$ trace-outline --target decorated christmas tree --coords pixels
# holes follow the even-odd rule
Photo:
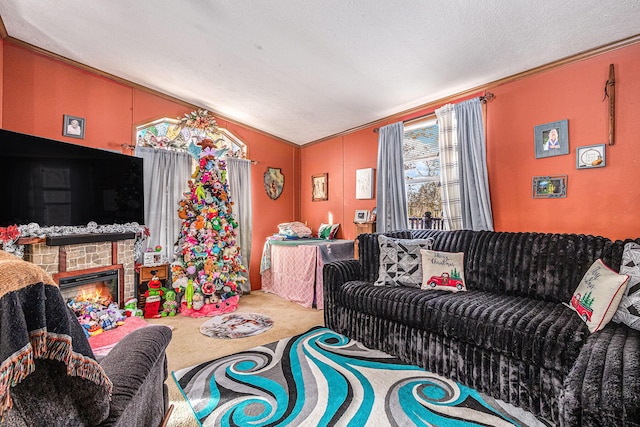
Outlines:
[[[240,273],[247,271],[241,261],[240,250],[237,240],[237,224],[232,213],[232,202],[229,196],[226,167],[226,161],[222,158],[227,149],[220,149],[211,138],[204,138],[189,150],[199,161],[196,169],[188,183],[189,191],[185,192],[178,213],[182,221],[181,233],[178,242],[178,254],[172,265],[172,274],[173,286],[183,296],[180,310],[183,315],[195,317],[217,315],[235,310],[238,304],[241,283],[246,280]],[[215,124],[207,123],[209,127]]]

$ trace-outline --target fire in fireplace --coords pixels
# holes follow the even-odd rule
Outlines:
[[[59,288],[65,300],[75,299],[79,301],[85,301],[99,303],[104,306],[114,303],[120,306],[119,295],[119,270],[115,269],[76,275],[68,277],[59,277]]]

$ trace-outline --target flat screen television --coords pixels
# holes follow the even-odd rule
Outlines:
[[[92,221],[98,224],[122,224],[130,222],[144,223],[143,159],[109,151],[72,144],[0,129],[0,226],[28,224],[34,222],[42,226],[74,226],[85,225]]]

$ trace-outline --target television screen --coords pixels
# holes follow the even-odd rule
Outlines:
[[[129,222],[144,223],[143,160],[139,158],[118,153],[61,142],[0,129],[0,226],[28,224],[34,222],[42,226],[69,225],[74,226],[85,225],[93,220],[98,224],[121,224]]]

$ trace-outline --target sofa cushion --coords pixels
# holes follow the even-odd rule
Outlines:
[[[467,290],[464,281],[464,252],[454,253],[421,249],[423,278],[421,288],[424,290],[438,289],[455,292]]]
[[[612,320],[619,323],[623,323],[636,330],[640,330],[640,245],[634,242],[630,242],[625,244],[620,270],[620,273],[629,275],[629,280],[624,295]]]
[[[571,310],[561,304],[517,296],[499,295],[488,292],[471,290],[461,293],[447,293],[429,301],[430,311],[421,327],[432,329],[449,338],[463,341],[470,344],[503,354],[517,360],[565,373],[569,371],[588,333],[586,326]]]
[[[610,269],[598,258],[585,274],[571,299],[571,307],[587,325],[590,331],[593,332],[600,330],[611,320],[616,311],[626,287],[629,276],[622,274],[618,274],[614,271]]]
[[[446,293],[445,291],[437,291],[426,292],[418,288],[394,286],[373,286],[370,282],[358,281],[351,281],[343,285],[341,291],[336,296],[336,304],[341,306],[401,323],[414,326],[422,324],[430,309],[426,303],[430,300]]]
[[[420,249],[427,249],[431,247],[432,243],[432,239],[400,239],[390,238],[384,235],[379,235],[378,238],[380,251],[379,266],[379,274],[375,285],[380,286],[385,285],[414,287],[419,288],[422,282],[422,270],[421,265],[422,261]]]
[[[565,373],[569,371],[588,333],[586,325],[569,309],[561,304],[516,296],[498,295],[487,292],[470,290],[466,292],[452,293],[440,290],[426,291],[405,287],[376,287],[366,282],[354,281],[344,284],[336,303],[347,308],[437,334],[490,350],[527,363]]]
[[[609,265],[614,265],[611,261],[613,242],[602,237],[568,234],[520,233],[480,231],[475,233],[473,241],[465,258],[465,274],[466,284],[469,289],[489,291],[500,294],[518,295],[560,303],[569,301],[581,279],[595,260],[600,258]]]

